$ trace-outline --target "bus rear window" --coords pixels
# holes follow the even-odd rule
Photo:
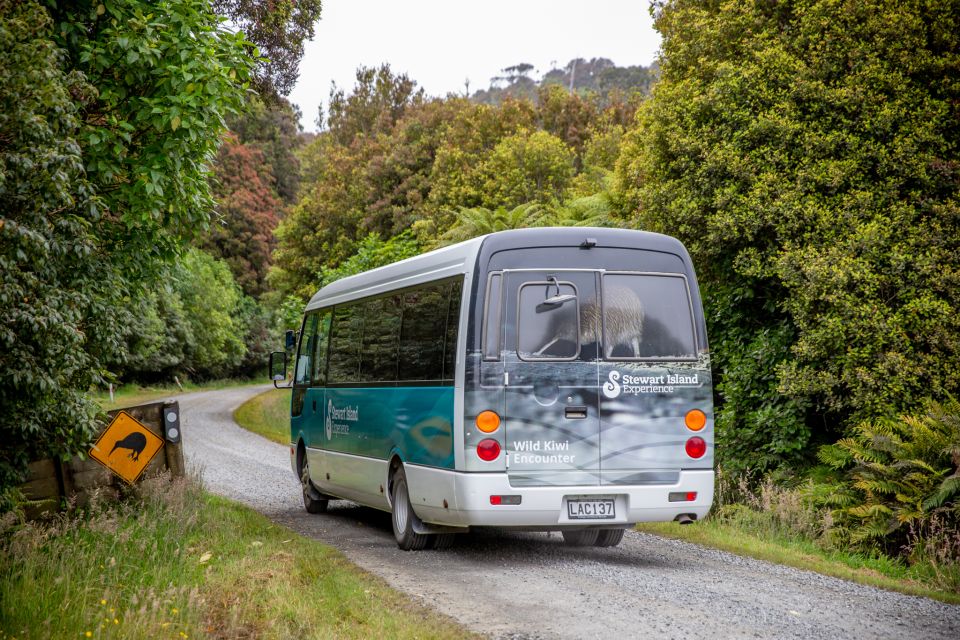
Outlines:
[[[555,279],[551,282],[524,283],[519,290],[517,348],[518,355],[525,360],[575,360],[580,353],[579,334],[579,309],[576,289],[571,283],[558,283]]]
[[[648,274],[605,274],[602,279],[603,350],[606,360],[696,360],[696,341],[689,293],[685,277],[678,275]]]

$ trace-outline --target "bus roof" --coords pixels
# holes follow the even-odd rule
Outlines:
[[[578,247],[590,240],[596,241],[596,247],[617,247],[661,251],[678,255],[689,264],[689,257],[682,244],[675,238],[657,233],[620,229],[581,227],[540,227],[496,232],[432,251],[352,276],[345,277],[321,288],[310,300],[307,309],[323,307],[465,273],[472,270],[481,251],[488,256],[498,251],[523,248],[565,246]]]

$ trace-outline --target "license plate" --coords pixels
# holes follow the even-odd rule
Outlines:
[[[615,519],[615,501],[612,499],[591,499],[587,500],[579,499],[577,500],[568,500],[567,504],[568,512],[569,519]]]

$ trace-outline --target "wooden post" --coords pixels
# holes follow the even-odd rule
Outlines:
[[[173,477],[184,477],[186,474],[182,443],[182,426],[179,403],[175,401],[169,401],[164,404],[161,416],[175,416],[171,419],[163,419],[164,429],[166,463]]]

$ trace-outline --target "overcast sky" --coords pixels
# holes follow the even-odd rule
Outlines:
[[[356,68],[389,62],[394,72],[405,72],[432,96],[464,91],[465,80],[469,78],[471,91],[488,87],[490,78],[498,74],[502,68],[523,62],[532,63],[540,76],[554,64],[561,67],[574,58],[606,57],[620,66],[651,64],[660,45],[660,36],[653,30],[648,0],[445,0],[324,0],[321,20],[316,26],[314,40],[306,45],[298,83],[288,98],[302,108],[304,129],[314,131],[319,106],[326,103],[332,81],[347,89],[353,86]]]

